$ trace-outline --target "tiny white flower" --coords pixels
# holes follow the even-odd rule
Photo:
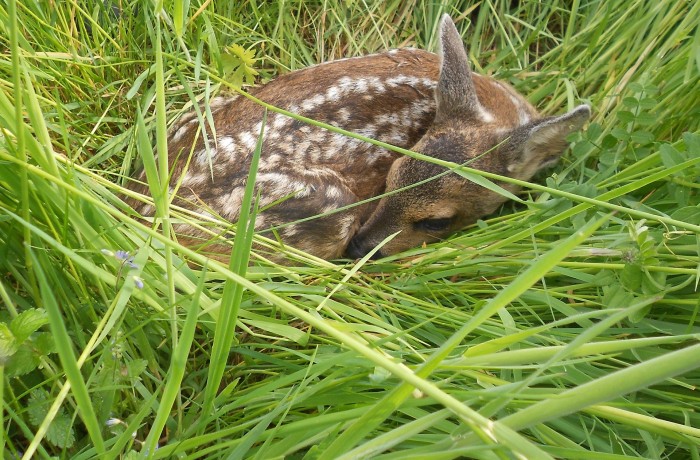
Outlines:
[[[108,426],[106,427],[113,427],[120,424],[124,424],[125,423],[121,420],[117,418],[110,418],[104,423]]]

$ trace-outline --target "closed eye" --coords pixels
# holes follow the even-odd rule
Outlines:
[[[418,221],[413,224],[415,229],[419,230],[436,232],[437,231],[442,231],[447,230],[452,223],[453,218],[438,218],[434,219],[425,219]]]

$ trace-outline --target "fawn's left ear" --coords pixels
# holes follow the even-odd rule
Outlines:
[[[534,174],[537,170],[555,164],[568,145],[566,137],[573,132],[580,130],[585,122],[590,118],[591,110],[588,105],[581,105],[566,114],[560,116],[544,118],[515,129],[511,134],[510,143],[515,145],[520,154],[508,167],[508,171],[515,177],[527,176],[530,172]]]
[[[479,114],[481,110],[472,78],[471,70],[468,61],[467,55],[461,38],[450,16],[446,14],[441,18],[440,29],[440,48],[439,53],[441,61],[439,78],[435,94],[437,106],[436,111],[436,121],[444,120],[458,116],[462,117]]]

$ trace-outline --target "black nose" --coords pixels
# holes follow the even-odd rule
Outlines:
[[[348,258],[357,259],[362,257],[367,253],[362,248],[357,238],[352,238],[346,249],[345,254]]]
[[[358,259],[363,257],[372,249],[367,247],[356,237],[351,240],[346,249],[345,253],[346,257],[353,259]],[[373,256],[370,258],[375,260],[383,257],[380,250],[371,255]]]

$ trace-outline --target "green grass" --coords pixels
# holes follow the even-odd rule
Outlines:
[[[700,96],[700,3],[650,0],[513,2],[346,2],[166,2],[164,11],[155,10],[157,2],[123,2],[120,16],[99,0],[45,3],[11,1],[0,7],[0,304],[0,458],[296,458],[663,459],[700,459]],[[236,229],[235,257],[229,267],[176,243],[171,225],[194,217],[168,205],[167,173],[154,153],[163,150],[168,126],[196,101],[253,78],[259,83],[287,71],[328,60],[402,46],[435,47],[438,19],[445,11],[456,18],[476,70],[510,82],[546,114],[562,113],[582,102],[590,103],[596,115],[559,164],[521,194],[524,203],[508,203],[499,213],[448,240],[374,262],[321,261],[257,236],[253,251],[245,218]],[[136,220],[121,200],[124,182],[141,163],[146,165],[159,219],[152,227]],[[270,252],[286,252],[299,266],[279,266],[268,260]],[[222,223],[194,222],[217,232]]]

